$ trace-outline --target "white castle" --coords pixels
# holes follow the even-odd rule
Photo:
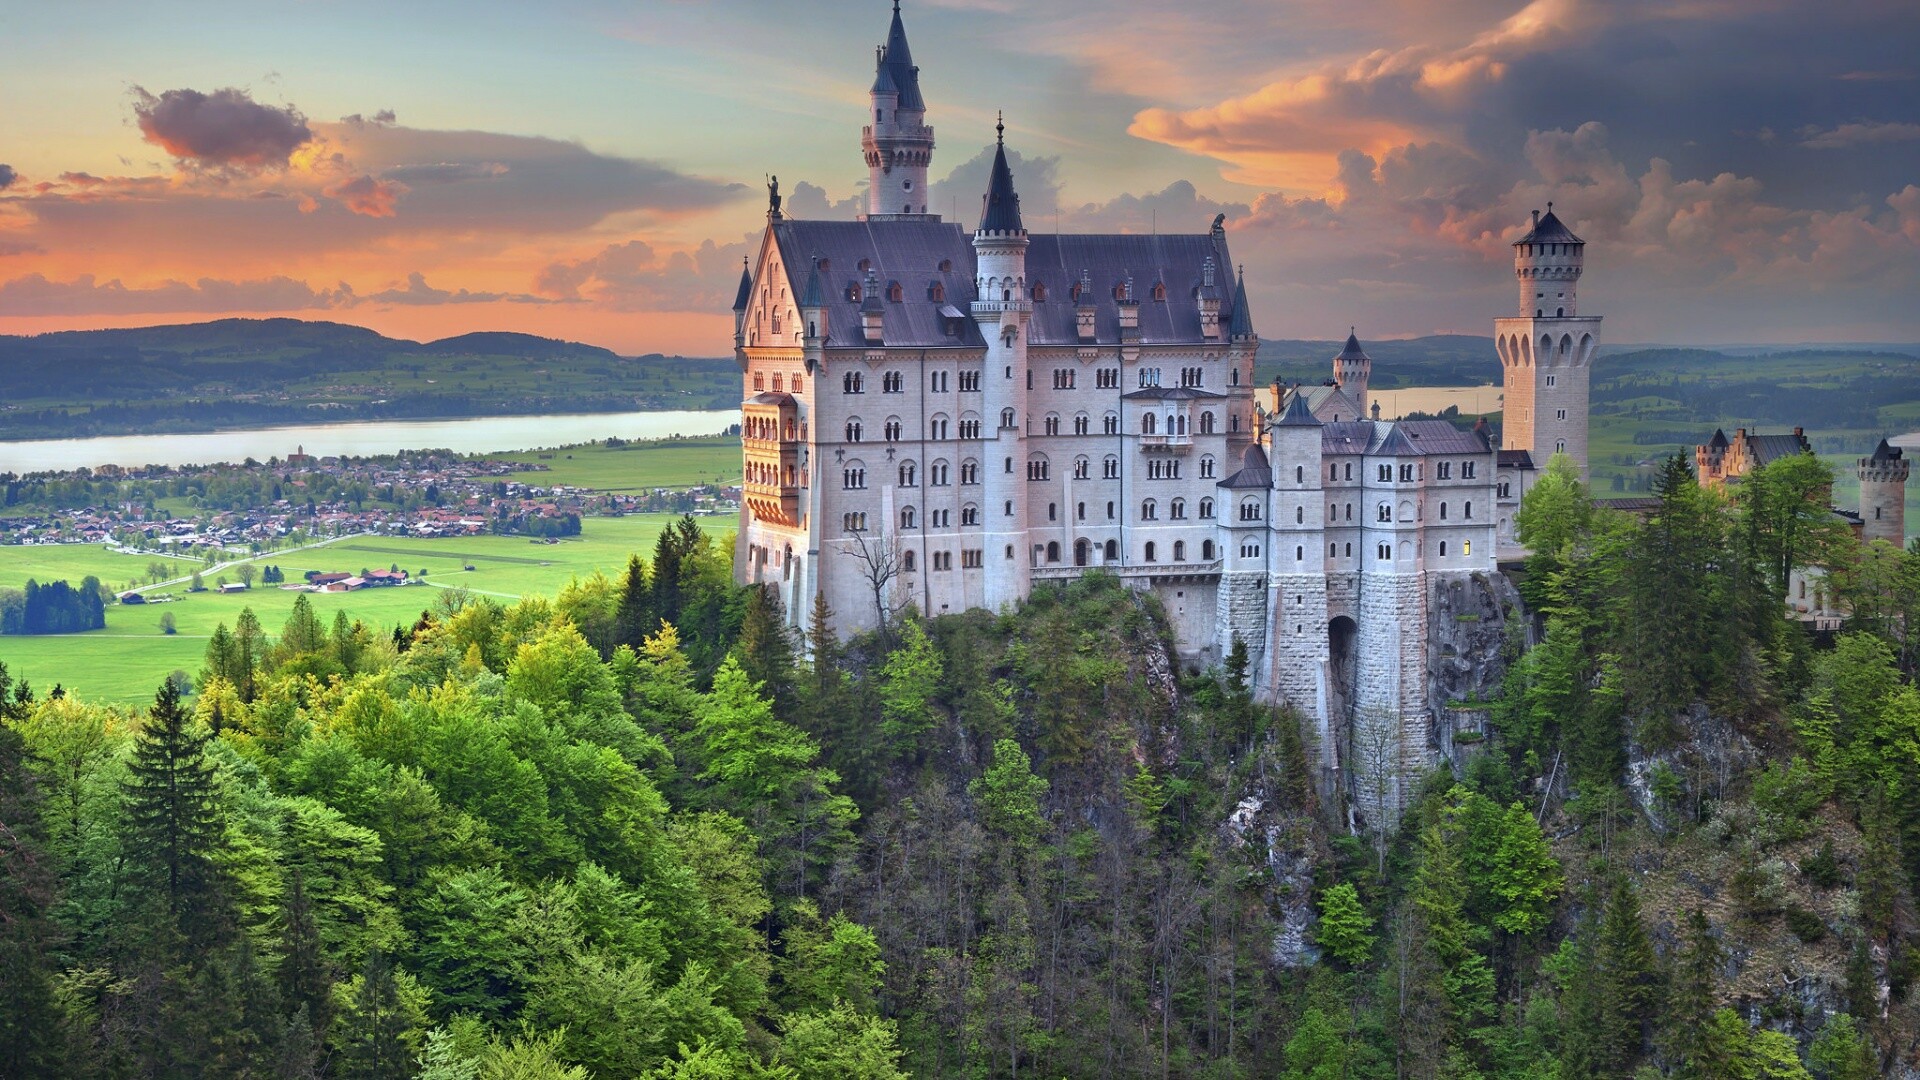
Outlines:
[[[1514,247],[1520,311],[1495,323],[1505,382],[1505,445],[1442,421],[1379,421],[1367,398],[1372,361],[1351,335],[1325,387],[1254,387],[1258,337],[1221,218],[1198,234],[1043,235],[1026,230],[1001,134],[979,223],[972,233],[929,212],[926,194],[934,137],[896,2],[862,141],[869,170],[868,213],[858,221],[803,221],[784,216],[774,187],[764,235],[742,278],[735,306],[735,353],[743,372],[744,494],[736,557],[737,579],[772,586],[796,628],[823,594],[843,631],[862,631],[910,604],[929,615],[1014,606],[1039,582],[1072,578],[1096,567],[1160,598],[1187,663],[1218,663],[1239,639],[1248,647],[1258,696],[1295,705],[1316,724],[1319,767],[1354,777],[1404,777],[1424,763],[1450,644],[1428,624],[1451,590],[1490,588],[1520,499],[1547,457],[1559,450],[1586,466],[1588,377],[1601,319],[1577,314],[1583,245],[1549,210]]]

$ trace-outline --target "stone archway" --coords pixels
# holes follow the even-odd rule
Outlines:
[[[1356,697],[1357,679],[1356,649],[1357,645],[1357,625],[1352,618],[1343,615],[1334,617],[1329,623],[1328,719],[1335,731],[1343,730],[1348,723]]]

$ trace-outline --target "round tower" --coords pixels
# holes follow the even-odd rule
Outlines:
[[[1863,540],[1884,540],[1898,547],[1905,547],[1904,509],[1906,484],[1909,472],[1909,462],[1904,458],[1902,448],[1892,446],[1884,438],[1870,457],[1858,459],[1858,476],[1860,487],[1860,513],[1863,523]]]
[[[925,104],[918,84],[918,69],[913,63],[898,4],[896,0],[887,42],[876,53],[876,77],[870,93],[872,122],[863,129],[862,147],[869,170],[868,217],[922,216],[928,214],[928,174],[934,143],[934,131],[925,124]]]
[[[1368,416],[1368,390],[1372,362],[1357,338],[1356,328],[1350,327],[1350,334],[1341,353],[1334,360],[1334,379],[1337,385],[1355,401],[1359,409],[1358,419]]]
[[[1554,214],[1550,201],[1545,217],[1537,210],[1533,212],[1533,228],[1525,237],[1514,243],[1516,277],[1519,289],[1518,315],[1523,318],[1565,318],[1577,316],[1577,283],[1583,271],[1584,241],[1572,233]]]
[[[1032,314],[1024,273],[1028,241],[1004,148],[1004,122],[996,126],[999,138],[982,215],[972,241],[977,259],[976,297],[970,312],[987,347],[980,382],[983,421],[982,452],[985,607],[997,608],[1025,597],[1031,570],[1026,529],[1029,482],[1050,479],[1052,464],[1042,459],[1030,459],[1026,449],[1027,397],[1027,327]]]

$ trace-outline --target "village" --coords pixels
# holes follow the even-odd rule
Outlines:
[[[658,513],[727,513],[738,509],[739,488],[733,484],[611,492],[573,485],[537,483],[544,464],[468,457],[444,451],[417,451],[376,458],[317,457],[298,449],[283,459],[203,466],[125,468],[118,466],[19,476],[1,473],[0,544],[104,544],[128,553],[196,557],[210,564],[233,552],[265,553],[326,538],[357,534],[434,539],[483,535],[522,535],[541,542],[580,534],[582,517]]]

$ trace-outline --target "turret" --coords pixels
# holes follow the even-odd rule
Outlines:
[[[883,343],[884,335],[883,328],[885,308],[877,276],[871,267],[867,272],[862,289],[861,311],[863,338],[868,345],[879,345]]]
[[[1046,486],[1063,482],[1067,472],[1028,455],[1024,436],[1027,417],[1027,328],[1033,308],[1025,280],[1025,259],[1029,241],[1006,155],[1003,122],[998,124],[996,153],[978,227],[972,239],[977,265],[976,296],[970,311],[987,346],[981,381],[983,420],[983,517],[986,576],[984,606],[995,609],[1026,596],[1031,565],[1027,553],[1027,507],[1030,491],[1053,491]]]
[[[747,259],[743,255],[743,269],[733,307],[735,322],[734,344],[737,353],[744,348],[746,319],[751,297],[752,285],[751,271]]]
[[[817,359],[817,355],[830,333],[828,322],[829,309],[825,297],[825,289],[819,268],[819,260],[817,256],[810,259],[809,275],[803,289],[799,307],[803,330],[803,346],[810,359]]]
[[[1555,215],[1550,201],[1544,217],[1538,210],[1533,212],[1533,228],[1513,244],[1515,273],[1519,289],[1518,315],[1522,317],[1561,318],[1577,316],[1577,283],[1583,271],[1584,242],[1570,231]]]
[[[872,122],[863,129],[862,147],[869,170],[868,217],[928,216],[928,174],[934,143],[934,131],[925,124],[925,106],[897,0],[886,44],[876,52],[876,77],[870,92]]]
[[[1118,316],[1120,337],[1122,344],[1137,344],[1139,337],[1139,301],[1135,295],[1131,274],[1121,284],[1118,302]]]
[[[1862,538],[1867,541],[1884,540],[1898,547],[1905,547],[1904,509],[1905,487],[1909,473],[1909,463],[1904,457],[1902,448],[1893,446],[1883,438],[1871,456],[1858,460],[1858,476],[1860,487],[1860,513],[1863,523]]]
[[[1201,283],[1197,290],[1200,312],[1202,337],[1209,341],[1217,341],[1220,336],[1219,320],[1221,305],[1220,291],[1215,281],[1216,265],[1212,256],[1208,256],[1203,265]]]
[[[1350,334],[1341,353],[1334,360],[1334,380],[1347,395],[1355,401],[1362,417],[1368,415],[1368,391],[1372,361],[1359,342],[1354,328],[1350,326]]]

